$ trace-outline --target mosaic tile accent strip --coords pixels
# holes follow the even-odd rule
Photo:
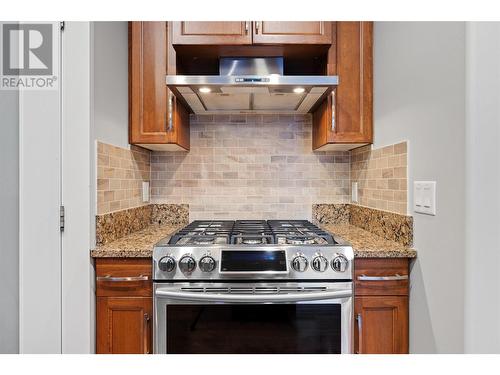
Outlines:
[[[140,147],[132,146],[130,150],[99,142],[97,142],[97,214],[99,215],[126,209],[143,206],[150,204],[142,202],[142,181],[150,181],[150,151]]]
[[[365,146],[351,151],[351,182],[358,182],[359,204],[363,206],[399,213],[405,215],[407,214],[407,142],[404,142],[377,149],[371,149],[371,146]]]
[[[356,205],[350,205],[350,224],[354,225],[377,235],[388,240],[397,242],[407,247],[411,247],[413,244],[413,217]]]
[[[151,193],[152,203],[175,203],[190,204],[190,220],[205,219],[311,219],[313,203],[348,203],[350,199],[350,152],[312,152],[312,120],[310,115],[206,115],[191,117],[191,152],[153,152],[151,160]]]

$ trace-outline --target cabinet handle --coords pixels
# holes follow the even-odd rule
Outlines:
[[[130,277],[113,277],[109,275],[105,275],[107,276],[99,276],[95,279],[98,281],[119,282],[126,282],[141,281],[145,281],[149,280],[149,276],[145,275],[136,276]]]
[[[247,20],[245,23],[245,34],[247,35],[249,31],[249,24]]]
[[[150,319],[149,314],[145,313],[144,316],[144,341],[145,339],[144,346],[144,354],[150,354],[149,343],[149,325]]]
[[[336,113],[336,101],[335,90],[333,90],[331,96],[331,131],[334,132],[335,130],[336,125],[335,121]]]
[[[362,281],[389,281],[406,280],[408,279],[408,275],[402,275],[396,274],[393,276],[368,276],[363,274],[359,276],[358,275],[357,280]]]
[[[356,352],[356,354],[362,354],[361,347],[362,349],[362,317],[360,313],[358,313],[356,317],[357,324],[358,328],[358,349]]]
[[[168,116],[168,125],[167,132],[168,132],[172,131],[173,127],[173,96],[171,91],[169,90],[167,90],[168,100],[168,112],[167,110]]]
[[[257,34],[258,34],[260,23],[259,21],[256,21],[255,29],[256,33]]]

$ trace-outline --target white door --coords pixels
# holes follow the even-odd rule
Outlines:
[[[20,298],[19,315],[20,353],[61,353],[61,244],[60,221],[61,183],[61,97],[59,89],[26,89],[19,92],[20,159],[19,186],[20,212],[19,225],[20,231],[19,260],[20,264],[19,275]],[[59,22],[53,24],[54,69],[53,74],[60,79],[60,45]]]

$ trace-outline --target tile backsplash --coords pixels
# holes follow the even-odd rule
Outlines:
[[[190,205],[190,219],[236,219],[311,218],[312,203],[347,203],[350,199],[350,152],[313,152],[311,148],[312,120],[310,115],[219,115],[215,116],[191,116],[191,152],[151,152],[151,193],[152,203],[181,203]]]
[[[97,214],[99,215],[121,210],[133,208],[149,204],[142,201],[142,181],[150,181],[150,151],[132,145],[130,150],[125,149],[99,142],[97,142]]]
[[[191,116],[191,152],[156,152],[133,146],[129,150],[97,142],[97,215],[148,205],[142,202],[142,181],[150,181],[151,204],[180,204],[189,205],[189,219],[262,219],[285,218],[312,219],[312,204],[339,204],[351,202],[351,181],[358,181],[359,205],[402,214],[407,214],[407,143],[403,142],[377,149],[366,146],[347,152],[313,152],[311,148],[312,126],[310,115],[218,115],[216,116]]]
[[[407,214],[407,142],[404,142],[376,149],[371,149],[371,146],[365,146],[351,151],[351,178],[352,182],[358,182],[358,203],[364,206],[403,214]]]

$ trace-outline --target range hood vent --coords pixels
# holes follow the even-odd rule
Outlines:
[[[338,76],[283,76],[283,58],[220,58],[219,75],[194,76],[184,75],[166,75],[166,84],[175,96],[196,114],[247,113],[267,113],[304,114],[312,111],[338,84]]]

